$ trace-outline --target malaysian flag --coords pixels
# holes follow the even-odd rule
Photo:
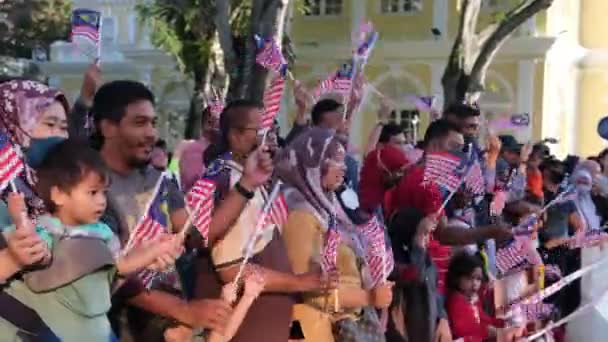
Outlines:
[[[262,117],[262,128],[267,130],[271,128],[273,125],[276,117],[280,111],[281,107],[281,101],[285,86],[285,79],[280,75],[275,75],[271,82],[269,87],[265,90],[263,99],[264,105],[264,114]]]
[[[99,47],[101,36],[100,37],[101,23],[101,13],[97,11],[89,9],[76,9],[72,12],[71,25],[72,27],[70,36],[72,42],[78,43],[85,42],[97,49]]]
[[[267,69],[275,72],[280,75],[284,75],[287,67],[287,63],[284,58],[281,49],[277,43],[272,39],[262,39],[259,35],[254,35],[258,49],[258,52],[256,56],[256,63]]]
[[[313,93],[313,97],[316,99],[326,94],[331,92],[333,89],[335,77],[335,74],[332,74],[332,75],[325,79],[319,82],[319,84]]]
[[[138,223],[133,229],[130,234],[129,240],[124,251],[128,252],[134,248],[139,246],[145,242],[156,240],[168,232],[168,226],[169,222],[167,208],[168,184],[171,180],[163,173],[159,179],[152,195],[153,196],[148,205],[148,209]],[[153,276],[154,272],[148,270],[144,270],[140,272],[139,276],[143,284],[148,288],[152,285]]]
[[[0,191],[5,189],[24,169],[24,164],[18,152],[10,142],[10,137],[3,130],[0,134]]]
[[[379,35],[377,31],[370,31],[365,39],[359,46],[356,51],[356,55],[364,61],[364,64],[368,60],[378,39]]]
[[[438,185],[442,190],[443,193],[450,193],[456,191],[459,187],[461,183],[461,178],[457,171],[462,164],[462,160],[453,154],[441,152],[434,153],[430,153],[425,156],[424,172],[423,177],[423,184],[434,183]]]
[[[481,167],[479,161],[475,159],[469,169],[464,181],[466,188],[476,195],[481,195],[485,193],[485,181]]]
[[[349,97],[352,88],[355,68],[355,61],[351,59],[350,61],[342,65],[340,69],[337,72],[333,81],[333,86],[332,88],[333,92],[345,97]]]
[[[212,216],[212,212],[214,208],[214,196],[216,185],[214,181],[202,178],[198,180],[193,186],[186,196],[186,201],[187,205],[190,210],[190,216],[192,224],[196,227],[202,238],[207,244],[209,230]]]
[[[369,268],[370,274],[373,284],[379,284],[385,281],[387,275],[391,272],[394,265],[392,254],[387,251],[386,246],[386,242],[383,227],[375,216],[365,224],[361,226],[360,230],[365,242],[365,256],[366,262]]]
[[[522,244],[515,240],[513,240],[510,244],[503,248],[498,249],[496,256],[496,266],[500,273],[503,274],[507,273],[509,270],[522,263],[526,260],[526,254],[524,253]]]
[[[337,225],[336,217],[332,215],[329,220],[328,227],[326,235],[326,240],[323,249],[321,257],[321,267],[324,273],[328,274],[331,273],[337,273],[337,258],[338,248],[341,238]]]
[[[516,236],[507,246],[498,250],[496,254],[496,267],[502,274],[506,274],[511,269],[519,265],[525,261],[532,265],[537,265],[542,264],[542,260],[539,254],[529,236]]]
[[[267,218],[268,223],[277,225],[278,226],[283,226],[287,221],[289,210],[285,198],[283,194],[278,194],[271,207],[268,219]]]

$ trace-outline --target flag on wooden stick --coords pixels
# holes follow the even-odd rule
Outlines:
[[[16,148],[10,143],[10,138],[6,132],[2,131],[0,133],[0,191],[5,189],[24,169],[24,164]]]
[[[214,207],[214,197],[216,186],[214,181],[203,178],[197,181],[186,196],[186,201],[187,205],[190,210],[190,216],[192,224],[196,227],[202,238],[207,243],[212,214]]]

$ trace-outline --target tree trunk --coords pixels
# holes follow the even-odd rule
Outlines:
[[[550,7],[554,0],[522,0],[514,8],[510,10],[500,22],[488,25],[483,31],[477,34],[477,25],[479,13],[481,6],[481,0],[462,0],[459,27],[442,80],[444,99],[444,109],[455,103],[471,103],[476,101],[484,90],[484,86],[486,73],[493,59],[500,48],[516,29],[539,12]]]
[[[199,65],[194,72],[194,90],[191,99],[187,118],[185,124],[184,139],[197,139],[200,137],[202,128],[202,113],[205,107],[204,98],[204,93],[207,82],[207,71],[208,63],[205,65]]]

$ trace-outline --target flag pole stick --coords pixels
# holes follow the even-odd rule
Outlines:
[[[99,33],[98,37],[99,37],[97,44],[97,59],[96,63],[98,67],[100,66],[101,62],[102,42],[102,35],[103,15],[100,15],[99,20]]]
[[[274,201],[279,194],[280,188],[282,181],[278,180],[275,184],[265,204],[259,217],[253,232],[249,236],[247,246],[245,250],[245,254],[242,261],[238,272],[233,281],[236,284],[238,284],[242,277],[246,265],[248,261],[252,255],[254,246],[256,241],[262,230],[264,224]]]
[[[345,99],[343,107],[344,108],[343,113],[343,121],[346,120],[348,109],[349,103],[352,97],[353,87],[354,82],[356,81],[358,69],[357,67],[359,62],[357,58],[353,57],[352,62],[351,81],[349,86],[348,95]]]

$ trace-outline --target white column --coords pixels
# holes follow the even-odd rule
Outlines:
[[[531,122],[526,132],[517,138],[528,141],[532,135],[532,119],[534,108],[534,93],[535,71],[535,64],[534,60],[528,59],[519,62],[518,71],[517,102],[517,113],[528,113],[530,116]]]
[[[349,142],[360,149],[364,147],[367,138],[362,130],[363,128],[362,116],[364,115],[365,108],[364,103],[365,99],[362,99],[361,107],[359,108],[359,112],[354,114],[353,120],[350,131]],[[366,18],[366,1],[352,1],[351,4],[352,9],[351,16],[351,32],[357,32],[361,23]],[[366,97],[365,93],[362,97]]]
[[[436,0],[431,3],[433,3],[433,27],[438,29],[442,34],[440,38],[442,40],[448,39],[448,23],[449,7],[448,0]]]
[[[128,44],[132,46],[136,43],[137,37],[138,22],[137,15],[134,13],[128,15]]]
[[[366,1],[352,1],[351,4],[352,9],[351,16],[351,32],[355,32],[355,30],[358,30],[360,24],[363,19],[365,19],[366,13]]]

